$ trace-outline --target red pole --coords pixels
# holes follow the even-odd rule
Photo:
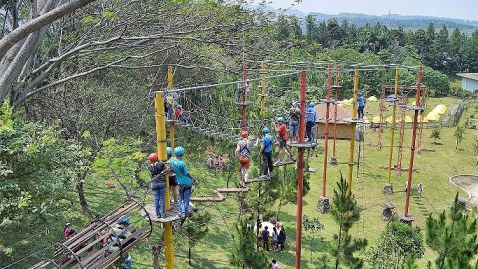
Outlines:
[[[331,85],[331,65],[329,62],[328,66],[327,83],[327,94],[326,113],[324,139],[324,159],[323,170],[322,191],[322,197],[326,197],[326,181],[327,175],[328,153],[328,145],[329,123],[329,112]]]
[[[298,175],[297,198],[297,203],[296,226],[296,246],[295,265],[295,269],[300,269],[301,255],[301,247],[302,225],[302,202],[303,190],[304,168],[304,148],[298,148],[299,153],[298,158]],[[302,144],[304,143],[305,129],[305,108],[306,86],[306,71],[302,71],[300,74],[300,108],[301,114],[299,132],[299,143]]]
[[[336,144],[337,128],[336,130],[337,125],[337,121],[338,97],[338,88],[335,88],[335,95],[334,114],[334,123],[333,132],[334,136],[333,147],[333,157],[337,156],[336,155]],[[335,86],[338,86],[339,82],[339,74],[338,69],[338,65],[336,62],[336,71],[335,82]]]
[[[410,157],[410,161],[408,173],[407,189],[406,198],[405,211],[404,213],[405,217],[408,217],[409,202],[412,179],[413,171],[414,158],[416,139],[417,122],[419,110],[415,108],[414,115],[413,128],[412,135],[411,152]],[[420,91],[422,75],[422,68],[420,65],[418,72],[417,84],[416,95],[416,101],[415,103],[418,107],[420,104]]]
[[[242,67],[243,68],[242,85],[243,89],[242,90],[242,117],[241,126],[242,130],[246,130],[247,129],[246,114],[247,110],[246,109],[246,89],[247,85],[246,84],[247,76],[246,65],[244,61]]]

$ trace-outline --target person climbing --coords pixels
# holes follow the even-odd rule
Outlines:
[[[71,227],[71,223],[66,223],[65,228],[63,234],[64,232],[64,238],[66,239],[70,237],[72,235],[76,233],[76,231]]]
[[[418,196],[421,198],[423,194],[423,184],[420,182],[417,187]]]
[[[164,91],[165,105],[167,117],[168,120],[172,120],[177,119],[173,116],[175,116],[174,110],[176,103],[179,98],[179,94],[175,92],[172,93],[167,90],[169,89],[165,89]]]
[[[245,85],[245,95],[246,101],[250,100],[250,95],[252,91],[252,85],[249,79],[247,79]]]
[[[357,100],[358,104],[358,108],[357,113],[358,111],[358,117],[359,119],[363,119],[364,115],[364,109],[366,101],[363,95],[362,91],[361,90],[358,94],[358,98]]]
[[[285,124],[284,123],[284,118],[282,117],[278,117],[276,121],[280,124],[277,128],[277,137],[279,141],[279,158],[274,164],[274,165],[278,165],[282,164],[282,157],[284,153],[284,149],[291,161],[295,162],[296,160],[292,155],[291,151],[288,145],[287,144],[287,128]]]
[[[121,264],[122,265],[122,269],[132,269],[133,267],[133,261],[131,255],[128,253],[126,257],[121,259],[124,259]]]
[[[182,105],[178,104],[176,110],[175,115],[177,120],[178,120],[184,123],[184,124],[188,124],[188,121],[185,115],[184,116],[184,112],[182,108]]]
[[[289,126],[290,130],[291,142],[298,142],[298,135],[300,116],[300,109],[297,104],[298,103],[294,102],[289,112]]]
[[[250,157],[251,151],[253,147],[258,145],[259,141],[259,139],[257,139],[255,143],[251,140],[248,140],[248,131],[243,130],[241,134],[242,138],[237,144],[237,146],[235,152],[236,158],[240,159],[239,160],[240,165],[241,169],[241,184],[244,188],[247,185],[249,168],[250,166]]]
[[[260,151],[262,155],[263,159],[263,168],[261,178],[273,177],[272,176],[273,167],[272,156],[272,152],[273,138],[271,137],[269,128],[265,127],[264,127],[262,131],[263,136]]]
[[[268,226],[265,226],[263,232],[262,230],[262,234],[263,248],[266,249],[268,252],[269,250],[269,235]]]
[[[173,199],[173,203],[176,204],[178,204],[178,184],[176,180],[176,175],[173,169],[169,169],[168,174],[170,191],[172,192]],[[171,158],[173,153],[173,149],[171,147],[167,147],[167,156],[168,162]]]
[[[158,153],[151,153],[149,156],[150,164],[148,167],[150,171],[152,179],[151,184],[151,189],[153,193],[154,200],[154,204],[156,217],[161,218],[165,217],[165,200],[164,202],[166,187],[166,181],[165,172],[167,172],[166,166],[164,162],[158,160]]]
[[[306,132],[310,143],[313,143],[314,141],[313,127],[314,127],[316,122],[317,116],[315,109],[315,103],[313,102],[311,102],[306,110]]]
[[[179,203],[181,211],[180,217],[184,219],[189,213],[189,204],[192,188],[193,183],[197,185],[197,180],[190,174],[185,162],[182,159],[185,152],[185,148],[179,146],[174,149],[174,153],[176,157],[172,157],[170,160],[170,164],[176,174],[176,178],[179,185]]]

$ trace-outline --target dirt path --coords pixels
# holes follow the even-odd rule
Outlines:
[[[478,204],[478,175],[456,175],[449,178],[450,182],[456,186],[462,189],[469,195],[468,199],[468,203],[473,206],[477,206]]]

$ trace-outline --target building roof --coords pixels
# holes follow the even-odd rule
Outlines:
[[[346,119],[350,119],[352,118],[352,114],[350,110],[345,107],[338,106],[337,109],[337,123],[340,124],[350,124],[344,120]],[[317,118],[316,122],[319,123],[325,123],[326,110],[327,106],[324,102],[315,106],[315,110],[317,114]],[[330,122],[333,122],[334,116],[334,106],[332,103],[329,107],[329,117],[332,121]]]
[[[477,80],[478,82],[478,73],[458,73],[457,76],[458,76],[474,80]]]

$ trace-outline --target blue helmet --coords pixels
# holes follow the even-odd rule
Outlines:
[[[182,105],[179,104],[178,103],[177,108],[182,108]]]
[[[262,130],[263,133],[266,134],[270,132],[270,131],[268,127],[264,127]]]
[[[167,147],[167,155],[171,155],[173,153],[173,149],[171,147]]]
[[[309,105],[309,107],[314,108],[315,107],[315,103],[314,102],[310,102]]]
[[[284,118],[282,117],[278,117],[277,120],[279,122],[284,122]]]
[[[361,91],[359,91],[358,94],[359,97],[362,97],[363,96],[363,92]]]
[[[179,146],[174,149],[174,154],[177,156],[182,156],[184,154],[185,150],[183,147]]]

